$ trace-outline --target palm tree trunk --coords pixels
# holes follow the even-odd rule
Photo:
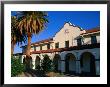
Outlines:
[[[15,42],[14,40],[11,44],[11,55],[12,55],[14,51]]]
[[[29,58],[30,58],[30,54],[31,44],[31,34],[29,32],[27,36],[28,36],[28,41],[26,53],[26,57]]]
[[[27,35],[28,39],[28,42],[26,52],[26,71],[29,71],[30,69],[30,59],[31,59],[30,55],[31,43],[31,34],[29,32]]]

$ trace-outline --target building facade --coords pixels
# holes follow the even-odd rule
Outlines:
[[[47,54],[52,61],[55,61],[56,66],[55,66],[57,71],[59,71],[63,73],[67,73],[71,74],[82,75],[80,74],[91,76],[99,76],[100,74],[100,27],[94,28],[89,30],[85,30],[81,28],[70,23],[65,23],[64,25],[59,32],[57,32],[53,38],[46,39],[41,41],[37,42],[31,44],[31,55],[32,59],[31,62],[33,65],[32,69],[36,69],[36,65],[40,64],[40,62],[44,59],[43,55]],[[24,54],[26,49],[25,46],[22,46],[22,51]],[[25,54],[23,55],[22,56],[22,63],[26,56]]]

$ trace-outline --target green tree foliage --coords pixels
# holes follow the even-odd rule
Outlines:
[[[15,58],[16,57],[12,56],[11,61],[11,75],[12,77],[16,76],[21,73],[25,70],[25,66],[20,62],[20,58],[19,57]]]
[[[18,30],[19,32],[20,30],[21,35],[24,31],[26,36],[27,36],[27,41],[28,39],[27,44],[26,57],[28,57],[29,59],[30,55],[31,43],[31,39],[33,35],[34,34],[38,34],[43,30],[45,29],[48,22],[48,18],[46,17],[48,17],[47,12],[43,11],[21,11],[17,12],[19,14],[17,14],[19,22],[18,20],[18,28],[17,26]]]
[[[47,72],[51,71],[52,69],[52,60],[50,60],[48,55],[43,55],[44,58],[41,65],[44,72],[44,73]]]
[[[18,44],[18,45],[24,43],[26,43],[27,38],[25,34],[24,36],[24,31],[21,35],[20,30],[19,32],[17,28],[18,24],[18,20],[16,16],[11,16],[11,54],[13,54],[15,45]]]

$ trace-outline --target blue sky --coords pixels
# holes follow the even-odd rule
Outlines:
[[[49,23],[48,23],[46,28],[40,33],[38,35],[34,35],[32,38],[32,42],[31,40],[32,43],[38,41],[45,39],[47,39],[54,36],[56,32],[58,32],[63,26],[66,22],[70,22],[75,25],[79,26],[84,29],[86,30],[89,29],[99,26],[100,26],[100,12],[98,11],[48,11],[50,12],[46,12],[48,13],[48,17]],[[20,48],[21,47],[16,45],[14,51],[14,53],[21,53],[22,51],[22,49]],[[11,16],[12,15],[15,15],[16,13],[17,12],[12,12]]]

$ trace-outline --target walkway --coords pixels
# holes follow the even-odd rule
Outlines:
[[[39,72],[35,70],[31,70],[27,72],[24,72],[16,77],[78,77],[78,76],[66,74],[57,73],[53,72],[50,72],[44,75],[42,71],[39,71]]]

